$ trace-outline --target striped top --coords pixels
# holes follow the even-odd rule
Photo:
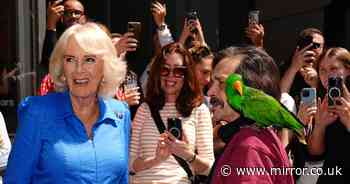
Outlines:
[[[192,149],[197,151],[197,155],[202,158],[210,161],[210,166],[207,172],[202,174],[208,174],[211,167],[214,161],[213,146],[212,126],[210,114],[208,107],[203,104],[200,107],[194,108],[190,116],[182,119],[182,126],[186,136]],[[137,158],[151,158],[156,156],[156,150],[160,134],[155,123],[152,118],[151,113],[147,104],[143,103],[138,109],[133,122],[132,129],[132,136],[130,149],[129,168],[132,168],[133,161]],[[168,159],[157,165],[149,169],[137,172],[131,179],[131,183],[169,183],[186,184],[190,183],[186,173],[173,156],[170,156]],[[175,117],[177,114],[175,103],[166,103],[160,113],[160,115],[166,127],[167,127],[167,118]]]

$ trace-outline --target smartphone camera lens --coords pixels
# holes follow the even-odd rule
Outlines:
[[[329,96],[333,98],[340,97],[340,95],[341,93],[339,88],[335,87],[334,87],[330,89],[329,90]]]
[[[310,96],[310,92],[306,90],[304,90],[302,94],[303,97],[306,97]]]
[[[176,138],[180,140],[181,140],[181,135],[182,137],[181,130],[182,132],[181,127],[181,120],[180,120],[177,118],[168,118],[168,131]]]
[[[180,138],[181,133],[180,135],[180,130],[178,128],[174,127],[173,127],[169,129],[169,131],[175,138],[180,139],[181,137]]]
[[[328,93],[329,101],[329,105],[333,105],[335,104],[333,98],[341,97],[342,95],[342,78],[338,76],[338,77],[333,76],[328,79]]]

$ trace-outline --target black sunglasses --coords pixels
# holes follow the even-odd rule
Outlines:
[[[184,78],[185,75],[187,70],[187,67],[183,66],[177,66],[173,68],[171,68],[167,66],[162,66],[160,69],[160,75],[164,77],[166,77],[170,75],[170,73],[173,73],[174,77],[179,78]]]

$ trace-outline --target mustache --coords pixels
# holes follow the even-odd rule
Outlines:
[[[218,107],[216,106],[223,107],[224,107],[224,101],[216,97],[211,97],[210,99],[210,103],[212,107]]]

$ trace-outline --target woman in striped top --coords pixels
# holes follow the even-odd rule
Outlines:
[[[147,87],[146,103],[141,104],[137,112],[133,122],[130,152],[129,167],[135,174],[132,178],[131,183],[137,184],[142,183],[169,183],[186,184],[190,182],[185,171],[178,163],[173,155],[180,157],[186,161],[194,174],[200,174],[207,175],[214,161],[212,135],[212,127],[209,109],[203,103],[203,96],[199,86],[198,81],[195,77],[194,66],[190,53],[178,43],[171,43],[163,48],[161,53],[156,57],[151,67],[150,78]],[[159,112],[162,120],[167,128],[167,119],[174,117],[181,119],[182,129],[183,134],[181,140],[176,139],[171,133],[167,132],[160,134],[157,128],[156,124],[151,115],[150,106]]]

